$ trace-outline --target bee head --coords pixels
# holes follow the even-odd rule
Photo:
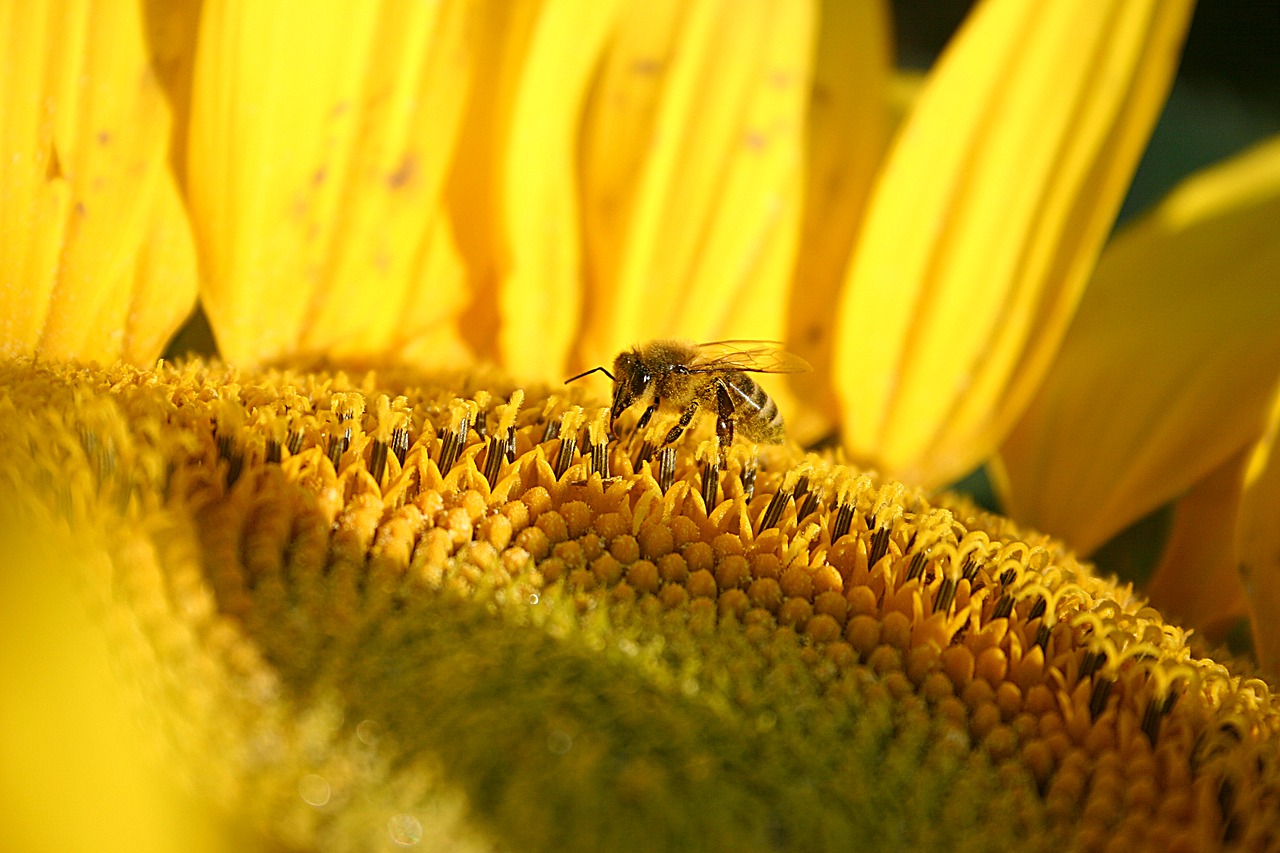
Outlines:
[[[651,372],[636,350],[621,352],[615,359],[613,369],[615,379],[613,399],[611,408],[610,427],[611,433],[618,418],[628,407],[645,393],[652,379]]]

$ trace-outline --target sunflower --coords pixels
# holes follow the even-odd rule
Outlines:
[[[1266,682],[1077,557],[1152,508],[1185,494],[1153,593],[1201,625],[1252,607],[1260,662],[1273,666],[1280,648],[1266,619],[1280,585],[1270,513],[1280,501],[1274,293],[1280,150],[1271,142],[1191,181],[1108,243],[1108,231],[1168,86],[1191,8],[1187,2],[982,3],[901,116],[892,107],[887,14],[877,3],[476,2],[424,4],[34,3],[5,9],[0,350],[4,572],[6,697],[0,704],[6,846],[87,848],[754,849],[1262,848],[1280,841],[1280,715]],[[770,387],[804,442],[838,429],[840,451],[718,443],[707,423],[664,445],[674,412],[614,422],[597,386],[559,382],[653,336],[783,340],[818,369]],[[218,359],[155,360],[197,299],[216,340]],[[937,489],[985,461],[1014,521]]]

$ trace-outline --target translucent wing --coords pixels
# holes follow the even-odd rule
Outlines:
[[[735,370],[764,373],[797,373],[812,370],[811,365],[801,357],[785,350],[780,343],[772,341],[750,340],[726,340],[697,345],[697,353],[688,366],[691,372],[713,372],[723,370]]]

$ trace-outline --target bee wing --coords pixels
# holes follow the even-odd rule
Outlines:
[[[797,373],[813,369],[805,359],[784,349],[782,344],[774,341],[752,340],[726,340],[697,345],[697,353],[688,366],[691,372],[712,372],[720,370],[735,370],[765,373]]]

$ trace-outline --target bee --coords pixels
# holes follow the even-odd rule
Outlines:
[[[600,365],[566,380],[566,384],[596,372],[602,372],[614,382],[609,431],[616,436],[615,426],[620,415],[638,401],[647,404],[635,427],[641,431],[661,407],[681,412],[678,421],[667,434],[661,446],[668,446],[679,439],[701,409],[715,410],[716,432],[723,453],[739,434],[758,443],[779,444],[785,437],[782,417],[776,404],[748,373],[797,373],[812,369],[805,360],[784,350],[779,343],[766,341],[732,340],[698,344],[677,340],[654,340],[620,353],[614,360],[612,372]]]

